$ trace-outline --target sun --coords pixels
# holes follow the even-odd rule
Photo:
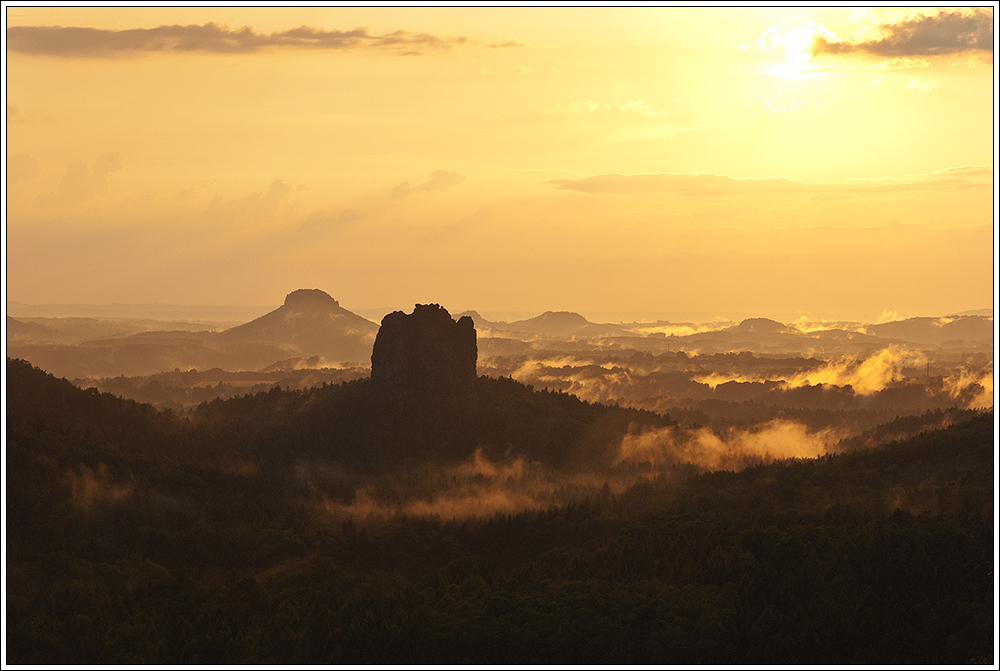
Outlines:
[[[812,57],[812,53],[808,50],[817,34],[817,32],[811,23],[809,26],[788,31],[784,36],[788,66],[797,70],[801,70]]]

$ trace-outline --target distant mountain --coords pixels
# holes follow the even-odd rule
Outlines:
[[[953,318],[938,318],[922,317],[866,326],[867,333],[881,337],[897,339],[914,343],[940,345],[949,341],[972,341],[991,340],[993,336],[993,318],[979,316]]]
[[[223,343],[265,343],[293,349],[303,357],[319,355],[330,361],[370,361],[372,348],[379,325],[345,309],[330,295],[318,289],[299,289],[288,294],[283,305],[275,310],[249,322],[229,329],[217,335],[216,341]]]
[[[506,330],[515,333],[526,333],[535,335],[560,338],[573,337],[599,337],[629,335],[634,335],[629,329],[614,325],[593,323],[578,313],[563,311],[547,311],[533,318],[506,323]]]
[[[8,340],[8,355],[25,359],[56,375],[71,378],[149,375],[167,370],[220,368],[231,371],[260,369],[288,359],[320,357],[328,362],[369,362],[378,325],[343,308],[328,293],[313,289],[292,291],[282,306],[252,321],[220,332],[202,331],[149,331],[118,336],[107,336],[72,344],[58,344],[37,342],[48,332],[37,331],[36,342]],[[18,322],[13,324],[15,332],[27,335],[36,331]]]
[[[951,313],[945,316],[951,317],[972,316],[980,316],[993,318],[993,308],[983,308],[985,309],[971,310],[961,312]]]

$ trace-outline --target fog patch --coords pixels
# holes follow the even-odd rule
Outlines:
[[[991,365],[988,369],[979,371],[970,370],[962,366],[944,379],[945,389],[952,398],[966,400],[967,408],[990,408],[994,406],[993,369]]]
[[[445,520],[484,518],[499,514],[513,514],[533,509],[545,509],[578,501],[605,491],[621,493],[640,479],[651,476],[629,469],[610,469],[602,475],[595,468],[593,472],[566,473],[522,457],[493,461],[479,448],[472,457],[454,466],[440,467],[427,466],[409,470],[405,473],[386,474],[377,481],[368,483],[358,488],[350,502],[340,501],[317,490],[316,507],[324,514],[338,518],[348,518],[360,521],[384,519],[400,516],[439,518]]]
[[[135,488],[135,483],[131,481],[117,482],[112,477],[106,464],[100,462],[95,469],[83,465],[65,474],[64,479],[69,488],[72,506],[79,512],[89,512],[95,505],[116,502],[132,494]]]
[[[723,470],[738,470],[755,464],[790,458],[812,459],[831,451],[842,436],[831,428],[812,432],[802,423],[784,420],[774,420],[748,430],[733,430],[719,434],[707,428],[694,428],[669,427],[625,436],[619,450],[619,458],[626,462],[647,462],[655,466],[688,462],[706,471]]]

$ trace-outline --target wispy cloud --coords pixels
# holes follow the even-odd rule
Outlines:
[[[109,30],[84,27],[38,26],[16,26],[7,28],[7,50],[17,53],[66,57],[71,58],[116,57],[162,52],[252,53],[279,48],[323,50],[351,50],[369,48],[389,49],[405,55],[415,55],[446,51],[470,43],[466,36],[446,37],[400,30],[381,35],[373,35],[366,26],[344,31],[323,29],[306,26],[266,34],[257,32],[249,25],[236,30],[213,23],[202,25],[167,25],[146,29]],[[521,45],[513,42],[489,46],[495,48],[508,48]]]
[[[642,98],[620,102],[599,104],[589,99],[580,103],[561,103],[543,110],[544,115],[580,115],[592,113],[599,113],[611,118],[615,117],[650,118],[665,116],[665,111],[657,111]]]
[[[885,70],[927,68],[931,65],[929,61],[919,58],[896,57],[882,62],[875,65],[869,66],[869,69]]]
[[[330,216],[325,210],[313,211],[306,219],[301,227],[302,231],[307,231],[324,230],[341,227],[364,218],[365,214],[355,208],[347,208],[342,210],[335,216]]]
[[[987,186],[992,184],[992,170],[982,166],[967,166],[921,175],[913,175],[902,178],[871,179],[836,183],[803,182],[784,177],[758,178],[740,178],[708,173],[686,174],[640,174],[636,175],[606,174],[577,179],[558,179],[547,181],[559,189],[595,193],[617,193],[626,194],[670,192],[686,195],[720,195],[750,193],[871,193],[897,191],[936,190]]]
[[[427,181],[414,187],[410,185],[408,181],[404,181],[392,189],[392,197],[395,199],[403,198],[413,193],[419,193],[449,188],[457,185],[466,180],[465,176],[460,174],[456,171],[434,170]]]
[[[905,86],[906,89],[916,91],[922,93],[929,93],[935,89],[936,89],[939,83],[938,81],[922,81],[918,79],[911,79]]]
[[[780,94],[772,99],[764,99],[762,102],[767,116],[773,116],[780,113],[788,113],[796,111],[805,105],[805,101],[792,101],[787,104],[780,100],[782,94]]]

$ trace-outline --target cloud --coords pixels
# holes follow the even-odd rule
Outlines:
[[[877,319],[875,323],[878,324],[886,323],[896,321],[898,321],[900,318],[896,311],[885,308]]]
[[[911,79],[905,86],[906,89],[916,91],[922,93],[928,93],[936,89],[939,83],[938,81],[922,81],[918,79]]]
[[[490,48],[495,49],[525,48],[529,46],[527,43],[523,41],[513,39],[509,39],[502,42],[490,44],[486,45]]]
[[[408,181],[403,181],[392,189],[391,195],[393,199],[398,199],[406,197],[413,191]]]
[[[382,35],[373,35],[365,26],[346,31],[321,29],[307,26],[267,34],[255,32],[249,25],[234,31],[223,25],[208,23],[204,25],[165,25],[148,29],[109,30],[83,27],[37,26],[16,26],[7,28],[7,48],[9,52],[74,58],[115,57],[161,52],[254,53],[272,49],[347,50],[369,48],[382,48],[395,50],[406,56],[446,51],[469,42],[465,37],[445,37],[399,30]],[[493,48],[506,48],[519,45],[506,43]]]
[[[776,26],[772,26],[762,32],[761,36],[753,44],[739,44],[739,50],[746,50],[755,47],[759,50],[766,51],[779,47],[784,47],[789,61],[793,66],[801,67],[813,56],[808,47],[818,39],[835,39],[835,34],[830,31],[822,24],[810,22],[804,27],[797,28],[782,34]]]
[[[967,166],[921,175],[911,175],[904,178],[889,178],[837,183],[815,183],[803,182],[784,177],[758,178],[738,178],[710,173],[680,174],[667,173],[630,175],[614,174],[597,175],[579,179],[556,179],[547,181],[559,189],[595,193],[616,193],[625,194],[671,192],[686,195],[719,195],[753,193],[869,193],[920,190],[937,190],[992,185],[992,172],[981,166]]]
[[[239,224],[244,226],[274,221],[280,215],[293,208],[295,204],[290,201],[289,197],[293,188],[281,180],[274,180],[266,192],[252,194],[240,199],[223,200],[218,196],[211,202],[206,212],[209,218],[226,225]]]
[[[971,51],[993,52],[993,12],[984,8],[956,8],[932,14],[917,14],[891,21],[875,17],[854,37],[842,40],[827,34],[817,35],[810,45],[811,54],[840,54],[858,52],[895,57],[940,55]]]
[[[73,161],[68,165],[66,173],[61,181],[57,191],[39,195],[35,202],[40,206],[44,207],[52,205],[71,205],[85,201],[96,195],[102,195],[107,189],[109,183],[108,178],[111,173],[122,168],[122,159],[120,154],[116,152],[111,152],[101,155],[95,162],[90,171],[84,161]]]
[[[904,69],[927,68],[931,65],[929,61],[919,58],[915,58],[898,57],[887,60],[875,65],[869,66],[869,69],[886,70]]]
[[[348,208],[343,210],[337,215],[333,217],[329,216],[325,210],[315,211],[309,214],[302,226],[302,230],[316,230],[333,228],[343,226],[358,220],[364,218],[365,214],[354,208]]]
[[[398,199],[403,198],[413,193],[421,193],[436,190],[440,190],[453,187],[465,181],[465,176],[460,174],[456,171],[435,170],[430,176],[427,182],[418,185],[412,188],[408,181],[402,182],[392,189],[392,199]]]
[[[764,109],[767,116],[773,116],[779,113],[789,113],[797,110],[805,105],[805,101],[792,101],[790,107],[780,101],[780,95],[770,100],[764,98],[763,102]]]
[[[31,156],[26,154],[16,154],[7,158],[7,183],[12,184],[33,178],[38,174],[39,168],[37,160]]]
[[[543,110],[542,114],[549,115],[579,115],[599,112],[608,117],[619,116],[654,118],[666,115],[663,111],[658,112],[641,98],[622,102],[598,104],[589,99],[581,103],[561,103]],[[676,98],[672,102],[679,102]]]

